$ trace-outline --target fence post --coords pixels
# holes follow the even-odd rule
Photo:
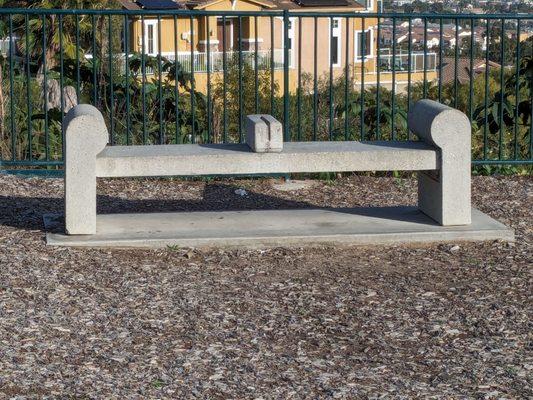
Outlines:
[[[284,47],[284,92],[283,96],[284,114],[283,126],[284,130],[285,141],[290,141],[289,122],[289,23],[290,23],[288,10],[284,10],[283,15],[283,27],[284,41],[283,39]]]

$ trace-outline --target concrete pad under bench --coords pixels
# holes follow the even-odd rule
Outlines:
[[[387,244],[499,240],[514,241],[514,231],[476,209],[472,209],[472,224],[463,226],[441,226],[415,207],[372,207],[348,209],[303,209],[205,212],[189,212],[138,214],[118,214],[98,215],[96,219],[96,235],[69,235],[51,232],[64,232],[62,216],[46,216],[47,245],[82,247],[126,247],[159,248],[168,246],[193,247],[231,247],[235,246],[253,248],[279,246],[298,246],[318,244],[382,245]]]

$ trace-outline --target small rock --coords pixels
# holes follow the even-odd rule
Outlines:
[[[235,190],[235,194],[240,196],[243,197],[244,197],[248,195],[247,191],[241,188],[238,188],[240,189]]]
[[[450,252],[454,253],[460,250],[460,246],[459,245],[455,245],[450,248]]]
[[[456,335],[460,334],[460,330],[456,329],[445,329],[445,332],[449,335]]]

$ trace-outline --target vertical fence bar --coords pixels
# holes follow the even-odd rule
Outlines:
[[[301,105],[302,77],[302,70],[301,66],[302,58],[302,18],[298,16],[298,74],[297,105],[297,140],[301,142],[301,116],[302,112]]]
[[[255,96],[254,100],[255,108],[255,113],[258,114],[259,112],[259,91],[258,60],[258,50],[259,52],[258,43],[258,17],[254,15],[254,50],[255,48],[254,55],[254,82]]]
[[[80,94],[80,82],[81,78],[80,73],[80,23],[79,16],[80,15],[76,14],[75,19],[75,37],[76,59],[76,95],[79,102]]]
[[[223,47],[223,142],[226,143],[228,139],[227,132],[227,58],[226,47],[227,43],[226,26],[226,18],[224,15],[222,18],[222,23],[223,27],[222,31]]]
[[[487,18],[486,23],[486,40],[485,47],[486,45],[485,58],[485,85],[484,108],[484,116],[483,143],[484,141],[483,150],[483,157],[485,161],[487,159],[488,147],[488,130],[487,132],[488,124],[488,108],[489,86],[489,56],[490,34],[490,19]]]
[[[458,108],[458,69],[459,47],[459,25],[458,18],[455,18],[455,38],[454,61],[454,108]]]
[[[504,127],[504,88],[505,84],[504,80],[505,58],[505,19],[502,18],[501,22],[500,51],[500,98],[499,121],[499,125],[500,129],[499,136],[498,159],[502,161],[503,155]]]
[[[290,141],[291,136],[290,135],[289,110],[289,65],[290,61],[289,54],[289,27],[290,23],[288,10],[284,10],[283,18],[284,32],[284,93],[283,97],[284,115],[284,137],[285,141]]]
[[[473,119],[473,98],[474,92],[473,94],[474,82],[474,52],[474,19],[471,17],[470,24],[471,33],[470,38],[470,58],[469,73],[470,77],[469,90],[469,118],[471,122]]]
[[[11,141],[11,158],[14,162],[16,159],[16,147],[17,135],[15,129],[15,118],[14,95],[14,61],[13,63],[14,55],[13,24],[13,17],[10,13],[8,17],[9,41],[9,75],[10,91],[9,89],[10,97],[10,119]]]
[[[211,143],[214,142],[212,135],[212,113],[211,90],[211,67],[212,69],[211,60],[211,45],[210,38],[211,34],[210,29],[210,17],[206,15],[206,41],[207,49],[206,53],[207,57],[207,142]]]
[[[147,114],[146,103],[146,31],[144,15],[141,18],[141,43],[142,51],[141,60],[142,82],[142,106],[143,114],[142,118],[143,132],[143,144],[147,144],[148,140],[146,114]]]
[[[318,96],[317,98],[318,84],[317,80],[318,74],[317,64],[318,32],[318,21],[316,15],[314,18],[314,60],[313,69],[314,67],[313,77],[314,81],[313,82],[313,141],[317,141],[318,110]]]
[[[334,20],[331,16],[329,19],[329,81],[329,89],[328,93],[329,103],[329,115],[328,134],[330,142],[333,138],[333,121],[334,117],[333,112],[333,56],[333,28]]]
[[[275,54],[274,35],[274,17],[270,15],[270,21],[271,47],[270,52],[271,50],[270,56],[271,60],[270,65],[270,85],[271,83],[270,90],[270,114],[274,116],[274,96],[275,74],[274,76],[275,63],[274,52]]]
[[[27,109],[28,113],[27,117],[28,133],[28,156],[30,163],[33,159],[32,120],[31,89],[31,82],[30,47],[29,34],[30,30],[29,23],[29,17],[26,13],[25,18],[25,44],[26,66],[26,76],[27,82],[26,86],[27,102]]]
[[[98,93],[97,72],[97,66],[96,62],[97,52],[97,48],[96,31],[97,33],[96,24],[96,16],[94,13],[91,18],[92,32],[92,62],[93,98],[93,105],[97,107],[98,99]]]
[[[179,133],[180,131],[180,125],[179,120],[180,116],[179,107],[179,88],[178,65],[178,26],[177,15],[173,15],[174,35],[174,71],[175,77],[174,86],[175,116],[175,130],[176,132],[174,140],[176,144],[179,143],[180,137]]]
[[[395,108],[396,86],[396,26],[397,20],[396,22],[396,17],[393,17],[392,26],[393,27],[392,38],[393,51],[392,58],[392,87],[391,110],[391,136],[392,140],[396,140],[395,127]]]
[[[412,102],[411,96],[412,76],[412,23],[412,19],[413,18],[409,17],[408,22],[408,73],[407,96],[407,105],[408,113],[411,108]],[[408,137],[410,138],[411,133],[412,132],[408,131]]]
[[[113,51],[112,32],[113,34],[112,25],[112,17],[113,16],[109,15],[108,20],[108,58],[109,66],[108,64],[109,72],[109,85],[110,107],[110,143],[115,145],[115,135],[114,128],[115,124],[114,117],[114,93],[113,70],[113,59],[112,55]]]
[[[191,133],[192,143],[196,143],[196,126],[195,103],[195,82],[194,73],[195,69],[194,50],[194,22],[192,14],[189,19],[190,21],[190,32],[191,37],[190,41],[191,73],[191,90],[190,95],[191,117]]]
[[[158,35],[158,53],[157,57],[158,67],[158,95],[159,117],[159,144],[164,144],[165,140],[165,134],[163,126],[163,101],[162,78],[163,73],[162,66],[162,51],[161,46],[162,42],[161,37],[161,15],[157,15]]]
[[[381,83],[380,79],[381,65],[380,52],[381,54],[381,18],[378,17],[377,34],[377,79],[376,102],[376,117],[377,121],[376,126],[376,139],[380,141],[381,132],[380,134],[381,120]],[[354,58],[358,57],[356,53]]]
[[[504,92],[505,80],[504,76],[505,62],[505,19],[502,18],[501,26],[500,47],[500,105],[499,115],[500,135],[498,142],[498,159],[501,160],[503,155],[503,141],[504,125],[503,121],[504,97]]]
[[[424,19],[424,34],[423,61],[423,77],[424,75],[423,82],[423,99],[427,98],[427,90],[428,90],[427,86],[428,82],[427,75],[427,59],[428,45],[427,47],[428,21],[426,16]]]
[[[239,139],[239,143],[244,142],[243,127],[243,80],[242,69],[243,65],[242,46],[242,18],[240,15],[238,18],[239,30],[238,41],[239,39],[238,48],[238,92],[239,114],[238,129]]]
[[[61,116],[61,124],[63,127],[64,115],[65,114],[64,109],[65,102],[64,95],[64,54],[63,50],[64,46],[63,30],[63,15],[59,14],[59,36],[60,58],[60,100],[61,106],[60,104]],[[65,142],[63,132],[62,133],[62,158],[64,161],[65,153]]]
[[[364,16],[361,21],[362,25],[361,32],[362,32],[361,51],[362,49],[361,65],[361,82],[360,105],[360,137],[362,141],[365,140],[364,118],[365,86],[365,69],[366,47],[365,20]]]
[[[345,140],[349,140],[348,110],[348,105],[349,83],[349,46],[350,40],[349,42],[350,32],[350,20],[348,16],[345,19],[346,28],[345,39],[345,73],[344,96],[344,106],[345,104],[344,111],[345,114],[344,119],[344,124]]]
[[[48,68],[46,59],[48,54],[47,49],[48,44],[47,43],[46,31],[47,27],[46,20],[46,15],[42,15],[42,25],[43,33],[42,37],[43,71],[43,80],[44,114],[45,143],[45,157],[46,161],[50,160],[49,128],[48,111],[48,80],[47,68]]]
[[[14,161],[16,160],[17,144],[17,134],[15,131],[15,101],[14,90],[13,86],[15,85],[15,73],[13,63],[13,49],[14,45],[13,34],[13,17],[10,13],[8,16],[9,38],[9,104],[9,111],[10,115],[9,119],[11,132],[11,160]],[[0,162],[1,164],[1,157]]]
[[[438,101],[442,103],[442,83],[443,63],[443,48],[444,44],[443,37],[443,18],[441,17],[439,21],[439,70],[438,91]]]
[[[531,112],[529,121],[530,121],[529,131],[530,145],[529,152],[529,156],[530,162],[533,158],[533,85],[530,85],[530,108]],[[530,55],[533,59],[533,48],[532,46]]]
[[[516,53],[516,57],[515,80],[516,78],[515,87],[515,104],[514,127],[514,161],[519,159],[518,132],[519,109],[520,99],[520,74],[521,70],[520,65],[521,49],[520,40],[521,24],[521,20],[517,18],[516,36],[517,40]]]
[[[130,94],[129,71],[129,23],[128,16],[124,15],[124,39],[125,61],[125,86],[126,116],[126,144],[129,145],[131,144],[130,132],[131,130],[130,105]]]

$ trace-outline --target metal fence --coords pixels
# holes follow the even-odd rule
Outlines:
[[[406,115],[413,103],[422,97],[435,99],[465,112],[472,122],[472,153],[475,164],[533,164],[532,122],[533,72],[532,49],[533,15],[496,15],[336,13],[265,11],[259,13],[176,10],[161,11],[0,9],[0,44],[0,168],[4,170],[39,169],[60,169],[63,162],[62,122],[66,112],[76,103],[92,103],[103,112],[109,128],[111,144],[137,145],[146,144],[235,142],[243,140],[244,116],[253,113],[270,113],[283,122],[285,140],[413,140],[407,128]]]

